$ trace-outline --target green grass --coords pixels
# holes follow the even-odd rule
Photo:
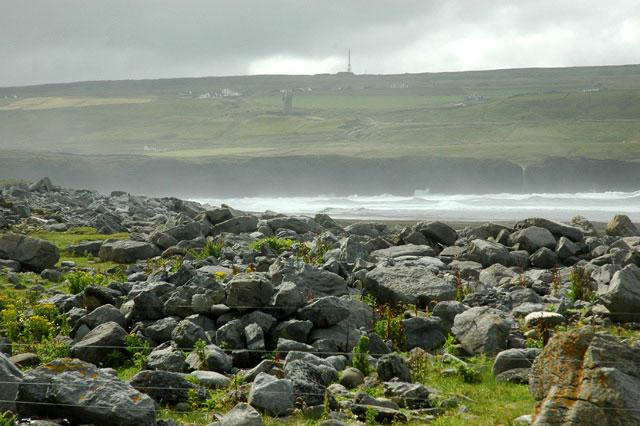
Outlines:
[[[457,407],[447,411],[445,416],[438,417],[433,424],[438,426],[469,425],[490,425],[509,424],[515,418],[532,412],[534,403],[527,386],[496,381],[492,373],[493,359],[478,358],[470,361],[470,367],[480,372],[480,383],[467,383],[461,375],[450,376],[444,377],[441,370],[455,366],[441,363],[439,359],[425,361],[420,364],[420,368],[414,368],[414,378],[422,383],[440,390],[445,397],[461,397],[460,404],[469,407],[469,413],[460,414]]]
[[[102,234],[98,233],[96,229],[91,227],[80,227],[73,228],[65,232],[39,231],[29,235],[46,240],[57,246],[60,250],[60,262],[67,260],[75,262],[77,266],[84,267],[92,267],[98,272],[102,272],[110,268],[118,266],[116,263],[110,261],[102,262],[97,258],[93,258],[85,256],[78,256],[70,254],[67,250],[67,246],[89,241],[115,239],[128,239],[128,233]]]
[[[28,146],[30,151],[45,153],[71,152],[83,155],[133,155],[202,161],[207,158],[244,159],[281,155],[336,155],[377,157],[424,156],[499,158],[527,164],[547,156],[560,156],[631,160],[640,158],[640,73],[638,66],[513,70],[456,73],[379,76],[273,76],[84,83],[7,89],[8,94],[17,93],[21,99],[41,97],[69,98],[50,102],[58,106],[82,96],[96,105],[32,110],[0,110],[0,149],[14,150],[16,146]],[[180,98],[179,93],[191,89],[196,95],[229,87],[244,94],[238,98],[214,99]],[[312,89],[294,92],[294,115],[283,116],[279,90],[291,87]],[[113,97],[146,98],[148,103],[110,105],[104,103]],[[585,95],[582,89],[601,84],[601,91]],[[478,94],[485,98],[480,102],[469,101],[465,96]],[[396,88],[404,82],[409,88]]]

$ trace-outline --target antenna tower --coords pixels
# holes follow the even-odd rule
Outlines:
[[[352,72],[351,61],[350,47],[348,50],[348,67],[347,72],[350,73]]]

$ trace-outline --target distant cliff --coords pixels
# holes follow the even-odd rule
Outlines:
[[[107,191],[119,189],[134,193],[190,197],[308,195],[328,194],[343,195],[359,194],[368,195],[387,193],[410,196],[414,191],[427,189],[435,193],[543,192],[569,192],[599,190],[634,190],[640,188],[640,164],[614,161],[550,159],[523,169],[518,165],[506,161],[423,157],[374,159],[339,156],[294,156],[232,161],[228,160],[204,160],[198,163],[178,160],[115,156],[93,157],[67,155],[43,156],[23,155],[0,158],[0,178],[36,179],[45,175],[65,186],[77,186]]]

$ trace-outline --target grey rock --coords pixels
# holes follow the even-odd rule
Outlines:
[[[207,210],[205,213],[206,218],[211,225],[216,225],[232,218],[233,216],[231,212],[228,208],[214,208],[216,209]]]
[[[479,239],[471,240],[467,254],[468,259],[474,261],[479,262],[484,267],[488,267],[496,263],[506,266],[510,265],[511,260],[508,249],[501,244]]]
[[[258,273],[248,273],[246,274],[238,274],[228,283],[226,288],[227,294],[227,306],[241,310],[268,306],[273,292],[273,288],[271,282],[264,276]]]
[[[449,226],[441,222],[435,221],[436,222],[423,223],[418,223],[414,228],[422,233],[428,239],[449,247],[454,244],[458,238],[457,232]]]
[[[348,367],[341,372],[339,378],[340,384],[344,386],[348,389],[352,389],[357,387],[361,385],[364,381],[364,376],[362,372],[356,368]]]
[[[170,344],[161,348],[155,348],[148,356],[147,363],[147,367],[152,370],[158,370],[182,373],[186,372],[188,368],[188,365],[185,360],[186,358],[182,350],[180,350]]]
[[[59,270],[50,268],[48,269],[44,269],[40,274],[41,277],[46,280],[53,282],[60,282],[62,278],[62,274]]]
[[[79,323],[85,324],[91,329],[108,322],[114,322],[123,327],[125,326],[125,317],[117,308],[110,304],[105,304],[95,309],[79,319]]]
[[[226,388],[230,384],[231,380],[224,375],[217,372],[211,371],[197,370],[190,373],[190,376],[195,377],[200,385],[204,386],[208,388],[219,389]],[[244,376],[246,380],[246,376]]]
[[[258,411],[246,403],[238,403],[234,408],[225,414],[219,422],[220,426],[263,426],[262,417]]]
[[[406,345],[406,349],[410,350],[416,347],[419,347],[429,351],[432,351],[441,347],[444,345],[448,333],[442,320],[435,316],[427,318],[413,317],[402,321]]]
[[[270,266],[269,271],[272,277],[272,281],[274,285],[278,285],[284,282],[292,282],[307,296],[311,296],[318,297],[331,295],[336,296],[347,294],[347,284],[344,278],[334,273],[320,269],[312,265],[302,262],[289,259],[279,259]]]
[[[256,323],[252,323],[244,327],[244,331],[246,344],[246,348],[249,350],[257,350],[261,351],[265,349],[265,342],[263,329]]]
[[[453,325],[454,320],[455,316],[470,308],[468,306],[458,301],[453,300],[451,301],[446,301],[438,302],[434,307],[432,311],[432,316],[439,317],[442,321],[442,326],[448,333]]]
[[[19,262],[27,268],[39,272],[48,268],[53,268],[59,259],[59,250],[56,246],[49,242],[41,239],[12,233],[8,233],[0,236],[0,258],[11,259]]]
[[[311,354],[296,352],[291,352],[286,356],[284,367],[285,375],[293,384],[295,397],[300,399],[305,402],[307,406],[318,405],[323,404],[326,387],[338,378],[338,373],[329,363]]]
[[[358,235],[372,237],[370,238],[375,238],[385,234],[387,230],[386,225],[380,223],[370,222],[357,222],[346,227],[345,231],[353,235]]]
[[[396,258],[404,256],[435,256],[435,250],[431,247],[427,245],[420,245],[406,244],[408,245],[395,246],[370,252],[369,259],[374,262],[379,261],[385,258]]]
[[[350,236],[343,240],[340,245],[340,252],[338,256],[338,260],[343,262],[350,263],[354,263],[359,259],[363,260],[367,260],[369,255],[369,250],[356,238]]]
[[[390,397],[392,401],[396,402],[399,406],[409,408],[424,408],[430,406],[429,401],[430,390],[420,383],[412,383],[397,381],[383,382],[385,396]]]
[[[167,317],[158,320],[154,322],[148,326],[144,328],[144,334],[150,339],[158,344],[163,343],[171,339],[171,334],[178,324],[181,318],[175,317]]]
[[[294,409],[294,400],[293,385],[290,380],[280,379],[265,373],[259,373],[256,377],[252,384],[248,399],[249,404],[258,409],[263,411],[272,416],[282,416],[287,414]]]
[[[234,234],[249,233],[253,232],[257,230],[258,220],[255,216],[238,216],[219,223],[213,226],[211,233],[214,236],[224,233],[230,233]]]
[[[99,256],[102,261],[113,261],[117,263],[132,263],[138,260],[142,260],[154,257],[160,255],[160,251],[155,245],[145,242],[129,240],[119,240],[121,241],[106,242],[100,247]]]
[[[241,349],[245,348],[245,329],[240,319],[235,319],[225,324],[216,331],[216,344],[221,347],[227,349]]]
[[[506,382],[518,384],[529,384],[529,379],[531,368],[526,368],[516,368],[505,371],[500,373],[495,376],[496,382]]]
[[[282,322],[275,326],[271,333],[273,341],[277,341],[279,337],[303,343],[306,343],[310,332],[313,327],[313,322],[306,320],[288,320]]]
[[[171,333],[171,338],[182,348],[192,348],[198,340],[209,341],[202,327],[187,319],[184,319],[178,323]]]
[[[533,267],[547,269],[551,269],[556,265],[558,258],[554,251],[546,247],[542,247],[537,250],[532,254],[530,258],[530,262]]]
[[[625,322],[636,321],[640,318],[640,268],[634,265],[628,265],[613,275],[611,281],[607,287],[601,287],[598,291],[599,298],[611,313],[614,319]]]
[[[581,242],[584,237],[583,231],[578,227],[568,225],[558,222],[542,218],[529,218],[519,222],[514,226],[517,228],[524,228],[534,226],[547,229],[556,237],[564,237],[576,242]]]
[[[298,234],[304,234],[310,232],[317,232],[321,230],[321,227],[312,218],[301,216],[299,217],[278,217],[266,220],[266,224],[275,232],[279,229],[287,229],[295,232]]]
[[[23,377],[23,373],[16,367],[6,355],[0,352],[0,382],[2,382],[2,386],[0,386],[0,412],[10,411],[12,412],[16,412],[16,406],[15,402],[18,390],[18,387]]]
[[[428,268],[420,265],[410,266],[399,264],[391,266],[379,265],[367,273],[363,283],[365,291],[375,296],[378,302],[383,303],[398,304],[402,303],[423,306],[433,301],[454,300],[456,292],[454,286],[436,275]]]
[[[413,382],[412,375],[409,365],[405,359],[394,353],[384,355],[378,359],[377,366],[378,377],[384,381],[389,381],[394,378],[396,378],[400,381],[405,382]]]
[[[511,269],[499,263],[496,263],[482,270],[479,275],[479,282],[487,286],[493,287],[497,287],[504,278],[513,278],[518,275]]]
[[[189,391],[193,389],[197,390],[197,386],[186,380],[187,374],[165,371],[161,371],[143,370],[134,375],[129,382],[132,387],[149,396],[160,405],[169,405],[174,406],[181,402],[189,402]]]
[[[305,297],[302,288],[291,282],[282,282],[276,289],[276,291],[272,298],[272,306],[279,308],[276,312],[284,316],[290,315],[299,308],[305,305]]]
[[[607,225],[606,230],[607,235],[622,237],[626,237],[639,236],[640,233],[635,225],[631,221],[629,217],[625,215],[615,215]]]
[[[278,321],[278,320],[271,315],[267,313],[257,310],[258,311],[253,311],[242,316],[240,319],[245,327],[250,324],[256,323],[261,328],[264,333],[268,333]]]
[[[305,352],[313,352],[316,350],[313,346],[303,343],[283,338],[279,338],[277,341],[276,350],[277,353],[285,354],[292,351]]]
[[[97,365],[99,365],[106,360],[107,355],[118,347],[124,347],[125,343],[125,338],[128,334],[120,325],[115,322],[108,322],[97,326],[92,330],[78,342],[71,346],[71,352],[73,356],[81,360]]]
[[[460,314],[455,317],[452,332],[460,343],[464,350],[471,354],[478,354],[482,353],[491,354],[495,354],[502,350],[506,349],[510,330],[515,324],[515,319],[510,315],[502,311],[488,307],[473,307]]]
[[[573,242],[569,239],[565,237],[561,237],[558,241],[556,251],[558,258],[562,259],[566,259],[577,254],[579,250],[579,248],[577,244]]]
[[[112,375],[102,371],[91,364],[75,359],[58,359],[29,371],[19,386],[17,400],[21,403],[17,404],[18,414],[22,417],[68,418],[73,424],[82,424],[136,426],[152,426],[156,424],[154,403],[152,399]]]
[[[510,244],[518,244],[520,248],[526,250],[530,253],[533,253],[542,247],[546,247],[552,250],[555,249],[556,244],[556,240],[553,235],[548,229],[535,226],[530,226],[514,233],[510,237]]]
[[[342,321],[348,317],[350,312],[346,303],[341,299],[335,296],[326,296],[320,298],[312,303],[298,310],[297,317],[303,320],[309,320],[313,323],[314,327],[323,328],[330,327]]]
[[[189,354],[186,359],[187,364],[194,370],[207,370],[222,373],[226,373],[230,371],[232,367],[232,360],[222,349],[215,345],[207,345],[204,350],[203,359],[200,359],[199,355],[194,351]]]
[[[526,349],[508,349],[498,353],[495,359],[492,371],[493,371],[494,376],[509,370],[521,368],[526,368],[530,369],[536,357],[541,353],[541,349],[535,348],[528,348]]]

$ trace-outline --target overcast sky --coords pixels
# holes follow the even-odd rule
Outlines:
[[[91,80],[278,73],[299,74],[334,72],[345,69],[347,48],[351,48],[354,73],[375,73],[432,72],[522,67],[542,67],[640,63],[640,0],[226,0],[0,0],[0,86]]]

